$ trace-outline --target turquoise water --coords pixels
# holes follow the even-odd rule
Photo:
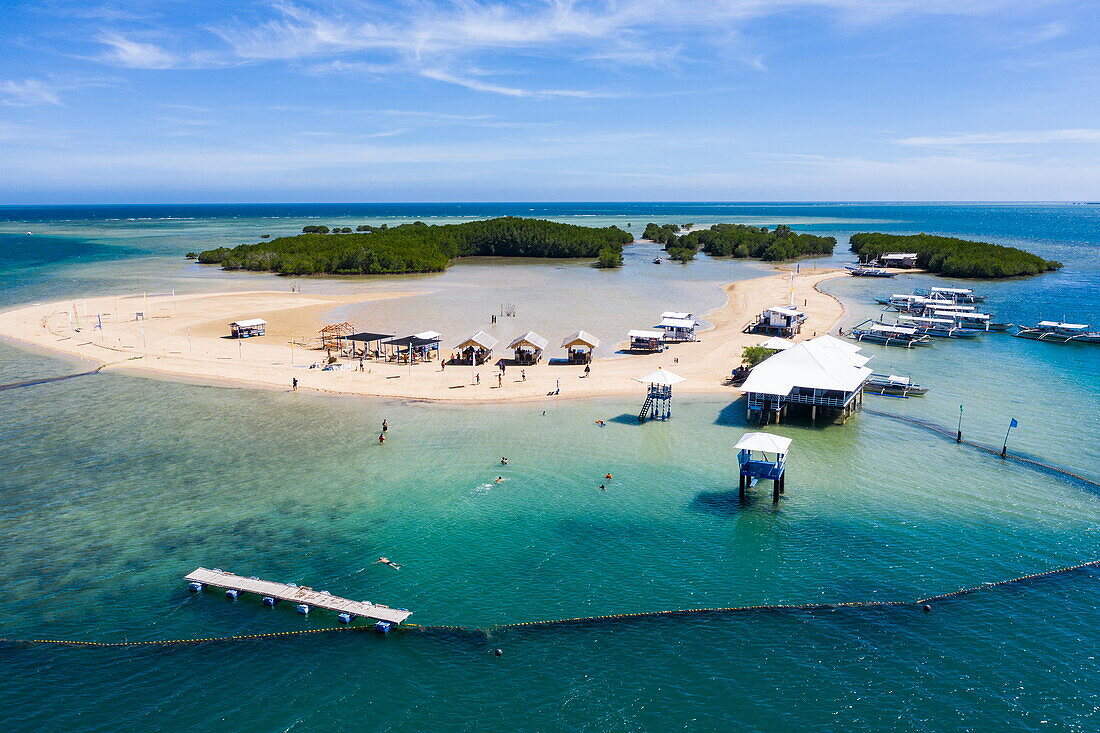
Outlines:
[[[843,426],[771,428],[794,439],[787,496],[777,511],[762,486],[743,507],[736,501],[733,443],[745,430],[743,405],[723,397],[677,398],[672,422],[637,426],[635,399],[461,407],[198,386],[107,374],[0,393],[0,585],[0,637],[139,641],[259,633],[331,626],[334,618],[188,592],[179,578],[199,564],[308,584],[340,594],[413,609],[415,623],[474,625],[678,608],[909,599],[1100,558],[1097,492],[960,446],[903,423],[864,413]],[[930,615],[913,608],[705,615],[468,633],[319,635],[182,647],[100,649],[0,646],[7,675],[0,692],[12,729],[147,730],[316,730],[334,725],[373,730],[664,730],[1096,729],[1099,700],[1096,570],[939,601]],[[275,277],[227,275],[178,260],[179,252],[296,228],[310,216],[354,222],[524,212],[479,204],[469,210],[423,207],[203,210],[144,210],[0,210],[0,243],[36,232],[1,260],[4,305],[84,294],[286,285]],[[1021,420],[1010,446],[1100,481],[1100,351],[989,335],[980,344],[944,343],[915,352],[868,346],[876,370],[908,373],[933,389],[927,397],[905,401],[867,397],[868,406],[953,425],[963,404],[966,437],[998,445],[1010,416]],[[1062,316],[1100,325],[1097,206],[618,205],[562,205],[541,215],[644,226],[645,221],[803,221],[803,228],[844,235],[862,229],[942,232],[1019,243],[1068,265],[1052,276],[978,286],[1001,317],[1019,322]],[[627,311],[646,307],[626,296],[636,289],[713,303],[716,283],[753,273],[752,265],[701,260],[683,268],[647,266],[643,249],[598,295]],[[73,371],[77,366],[0,343],[0,383]],[[884,283],[851,278],[828,284],[857,320],[873,294],[908,290],[931,277]],[[575,272],[551,263],[513,264],[520,282],[565,281]],[[482,265],[462,266],[431,281],[443,295],[477,282]],[[309,281],[305,287],[337,291],[375,285],[373,280]],[[392,425],[385,447],[373,441],[382,418]],[[405,564],[399,572],[371,562],[381,554]]]

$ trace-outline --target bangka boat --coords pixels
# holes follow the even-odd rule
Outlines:
[[[972,289],[960,288],[933,287],[925,289],[919,289],[915,290],[915,294],[946,299],[954,302],[967,303],[981,302],[985,300],[985,296],[976,294]]]
[[[658,257],[657,257],[653,259],[653,264],[661,264],[662,262],[662,260]]]
[[[908,326],[916,328],[918,332],[932,336],[948,338],[976,338],[982,331],[961,326],[956,319],[948,317],[937,317],[901,315],[897,317],[899,324],[883,324],[888,325]]]
[[[865,391],[876,394],[905,397],[912,396],[922,396],[927,393],[928,389],[912,382],[911,378],[894,375],[872,373],[865,385]]]
[[[851,339],[891,346],[900,346],[911,349],[915,346],[931,345],[931,337],[925,334],[919,333],[916,328],[884,324],[876,322],[871,318],[855,326],[847,335]]]
[[[931,310],[932,317],[953,319],[957,325],[963,328],[981,331],[1007,331],[1015,324],[992,322],[992,314],[987,314],[967,311],[943,310]]]
[[[889,278],[895,277],[897,273],[893,273],[883,268],[875,268],[863,266],[846,265],[846,269],[848,269],[851,275],[855,276]]]
[[[1033,327],[1023,327],[1013,335],[1017,337],[1059,343],[1091,343],[1100,344],[1100,332],[1094,331],[1088,331],[1089,325],[1047,321],[1042,321]]]

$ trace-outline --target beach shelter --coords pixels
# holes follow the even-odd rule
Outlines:
[[[745,433],[735,446],[738,451],[739,473],[739,496],[743,499],[747,488],[754,486],[760,479],[773,480],[773,503],[777,503],[785,487],[785,459],[793,440],[782,436],[759,432]]]
[[[498,339],[488,334],[484,330],[480,330],[472,336],[456,346],[458,352],[457,363],[475,366],[480,365],[491,359],[493,350],[498,343]]]
[[[668,420],[671,416],[672,385],[684,381],[684,378],[662,368],[658,369],[642,377],[633,378],[637,381],[648,385],[646,399],[639,414],[639,422],[643,422],[647,419]]]
[[[537,363],[541,358],[548,343],[547,339],[532,331],[528,331],[511,342],[508,348],[514,351],[514,362],[518,365],[532,365]]]
[[[664,340],[676,342],[695,341],[697,322],[690,314],[678,314],[674,316],[666,315],[662,317],[659,323],[653,327],[664,330]],[[681,315],[686,315],[689,317],[677,317]]]
[[[628,332],[628,337],[630,341],[629,349],[632,351],[662,351],[664,348],[663,341],[664,335],[662,331],[644,330],[632,330]]]
[[[246,338],[265,335],[267,322],[262,319],[255,318],[251,319],[244,319],[233,322],[229,324],[232,338]]]
[[[583,330],[579,330],[572,335],[565,338],[560,347],[567,349],[568,363],[573,364],[589,364],[592,360],[592,351],[599,346],[599,339]]]
[[[364,343],[364,355],[372,353],[375,357],[380,353],[382,342],[387,340],[393,338],[394,334],[387,334],[371,332],[358,332],[344,337],[344,341]],[[375,347],[372,351],[370,344],[375,343]]]

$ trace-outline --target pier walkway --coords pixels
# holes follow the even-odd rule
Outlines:
[[[307,587],[245,577],[224,571],[199,567],[184,578],[188,582],[251,593],[272,598],[349,614],[360,617],[397,624],[403,623],[413,612],[363,601],[353,601]]]

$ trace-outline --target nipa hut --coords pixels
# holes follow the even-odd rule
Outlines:
[[[531,330],[511,342],[509,346],[514,352],[514,363],[518,365],[534,365],[540,360],[548,343],[547,339]]]
[[[493,350],[498,343],[498,339],[480,330],[471,337],[457,345],[458,354],[453,363],[475,366],[483,364],[492,358]]]
[[[567,359],[569,364],[589,364],[593,357],[592,351],[599,346],[599,339],[585,331],[581,330],[563,340],[561,347],[567,349]]]

